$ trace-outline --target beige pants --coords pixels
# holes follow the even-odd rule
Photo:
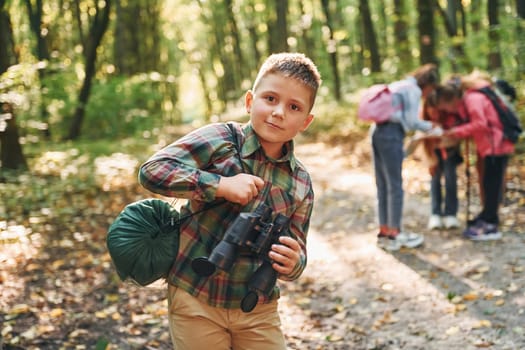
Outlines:
[[[277,300],[267,304],[258,304],[252,312],[246,313],[239,309],[226,309],[213,307],[206,304],[182,290],[170,285],[168,291],[169,323],[172,342],[176,350],[198,350],[202,349],[219,350],[285,350],[286,346],[283,334],[280,328],[281,324],[279,315],[277,311]]]

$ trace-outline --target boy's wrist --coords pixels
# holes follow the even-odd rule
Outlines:
[[[200,171],[197,186],[195,190],[195,194],[193,198],[197,200],[206,201],[211,201],[216,199],[217,193],[217,189],[218,189],[221,176],[213,173]]]

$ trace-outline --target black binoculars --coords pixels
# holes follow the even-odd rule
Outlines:
[[[288,235],[289,218],[279,213],[272,222],[272,209],[265,204],[261,204],[253,213],[247,212],[241,212],[225,233],[223,238],[212,251],[209,257],[202,257],[192,260],[192,268],[199,276],[211,276],[218,268],[225,271],[229,271],[239,256],[239,248],[247,247],[251,253],[262,260],[261,264],[251,277],[248,283],[249,291],[241,301],[241,309],[245,312],[251,312],[258,302],[258,292],[268,296],[272,291],[277,279],[277,272],[273,269],[271,259],[267,256],[273,243],[279,243],[279,237]]]

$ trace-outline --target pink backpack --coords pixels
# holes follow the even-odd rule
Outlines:
[[[392,103],[392,93],[387,84],[375,84],[366,89],[359,102],[357,114],[359,119],[368,122],[382,123],[388,121],[395,110],[395,109]]]

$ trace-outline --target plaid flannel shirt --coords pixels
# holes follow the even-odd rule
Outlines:
[[[273,210],[272,218],[279,212],[290,219],[289,234],[298,241],[302,250],[301,259],[290,275],[278,277],[283,280],[293,280],[299,277],[306,265],[306,238],[313,206],[314,196],[310,177],[304,166],[293,155],[293,141],[286,143],[283,149],[283,156],[279,159],[271,159],[265,155],[251,124],[230,123],[231,128],[222,122],[205,126],[190,133],[155,154],[140,167],[139,180],[147,190],[170,197],[186,198],[189,202],[181,208],[181,217],[190,216],[181,223],[179,253],[168,277],[168,282],[213,306],[225,308],[239,308],[241,300],[248,292],[247,282],[262,261],[251,254],[241,254],[230,271],[226,272],[219,269],[211,277],[201,277],[192,270],[191,263],[195,258],[209,255],[240,212],[252,212],[263,202]],[[233,176],[242,172],[255,175],[265,180],[265,186],[254,200],[244,207],[228,202],[211,207],[211,203],[219,201],[215,196],[221,176]],[[279,298],[279,290],[277,285],[269,296],[259,295],[259,303]]]

